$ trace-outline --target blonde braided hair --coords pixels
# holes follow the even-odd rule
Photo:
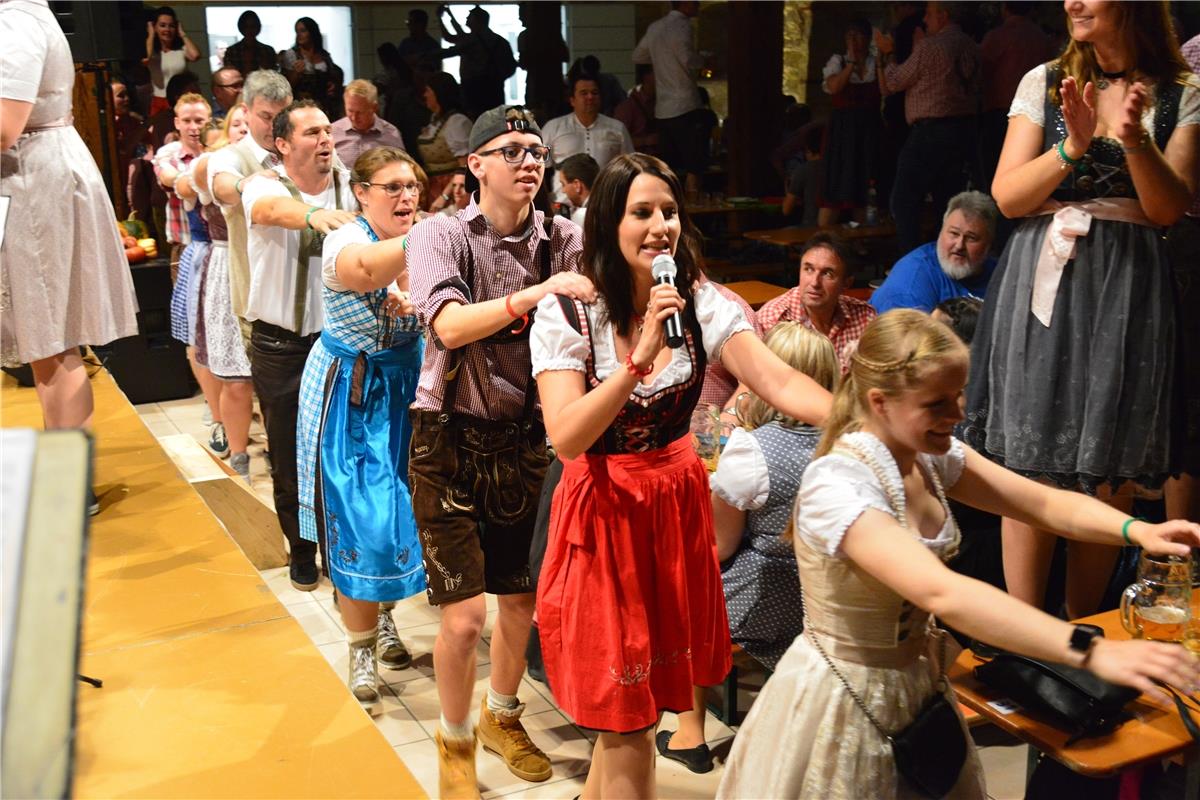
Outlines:
[[[860,429],[868,414],[867,394],[873,388],[891,397],[918,386],[929,370],[950,362],[969,359],[968,349],[949,327],[921,312],[911,309],[897,309],[879,316],[867,326],[850,361],[850,370],[834,394],[833,406],[814,457],[827,455],[842,434]]]

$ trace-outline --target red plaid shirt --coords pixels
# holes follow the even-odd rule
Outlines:
[[[706,367],[704,380],[698,406],[717,405],[723,409],[738,385],[738,380],[717,360],[709,360]],[[763,330],[759,325],[756,313],[743,298],[719,283],[710,281],[719,294],[736,303],[742,308],[743,313],[757,335],[762,338]]]
[[[907,123],[912,124],[919,120],[970,115],[977,111],[980,77],[980,47],[955,24],[951,24],[936,34],[925,36],[914,48],[911,56],[901,65],[891,64],[885,70],[886,89],[891,93],[905,91],[905,112]]]
[[[866,302],[844,294],[838,298],[838,307],[834,312],[828,337],[833,344],[844,375],[849,371],[850,359],[866,327],[877,315],[876,310]],[[781,321],[792,321],[802,323],[811,329],[815,329],[802,302],[802,293],[799,287],[795,287],[784,294],[766,303],[757,312],[758,325],[764,334]]]
[[[182,199],[172,190],[164,190],[168,199],[166,208],[167,240],[172,243],[185,245],[190,243],[191,239],[187,213],[184,209]],[[173,146],[179,143],[171,143],[164,147],[154,161],[156,178],[162,167],[167,166],[181,174],[186,171],[188,165],[196,156],[183,150],[181,146],[177,149]]]
[[[431,326],[434,319],[447,302],[471,303],[461,288],[468,268],[465,244],[469,240],[474,263],[474,286],[470,287],[475,303],[503,297],[539,282],[538,245],[545,237],[542,211],[533,212],[524,231],[503,238],[481,212],[473,196],[471,203],[452,217],[436,215],[418,223],[411,231],[407,244],[411,297],[419,321],[429,332],[413,408],[440,411],[451,354],[443,348]],[[525,390],[536,391],[530,384],[531,362],[528,342],[493,344],[478,342],[466,345],[453,412],[498,421],[519,419],[524,411]],[[555,217],[551,245],[551,272],[577,271],[582,248],[581,229],[567,219]]]

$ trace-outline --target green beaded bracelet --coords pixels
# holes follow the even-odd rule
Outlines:
[[[1059,140],[1057,144],[1057,152],[1061,160],[1064,164],[1068,165],[1073,169],[1077,167],[1081,162],[1081,160],[1072,158],[1066,154],[1065,147],[1065,138]]]
[[[307,228],[311,230],[312,226],[310,220],[311,216],[315,213],[321,209],[317,207],[312,207],[306,215],[305,220],[305,224]]]
[[[1146,521],[1142,518],[1135,517],[1131,517],[1123,524],[1122,531],[1122,535],[1126,545],[1134,545],[1129,536],[1129,528],[1132,523],[1140,521]]]

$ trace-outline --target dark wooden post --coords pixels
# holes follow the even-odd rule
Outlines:
[[[778,1],[754,2],[736,0],[728,4],[728,114],[724,134],[728,155],[728,195],[762,196],[777,187],[779,180],[769,162],[770,153],[777,143],[782,121],[783,3]]]

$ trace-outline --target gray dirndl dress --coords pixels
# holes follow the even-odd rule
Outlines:
[[[1159,486],[1176,465],[1178,358],[1176,293],[1161,229],[1095,217],[1087,234],[1075,239],[1074,257],[1066,263],[1057,291],[1050,325],[1044,325],[1030,311],[1035,269],[1052,216],[1025,217],[1010,238],[997,266],[972,346],[964,439],[976,450],[1022,474],[1094,493],[1098,486],[1132,480],[1147,486]],[[1080,169],[1071,171],[1052,196],[1065,203],[1105,198],[1137,198],[1120,142],[1098,137],[1093,140]],[[1047,99],[1047,89],[1061,80],[1057,67],[1039,66],[1025,76],[1010,114],[1042,115],[1045,150],[1067,135],[1060,109]],[[1159,148],[1164,149],[1177,124],[1200,123],[1197,90],[1177,84],[1158,85],[1147,126]],[[1042,104],[1040,110],[1029,103],[1031,87]]]

